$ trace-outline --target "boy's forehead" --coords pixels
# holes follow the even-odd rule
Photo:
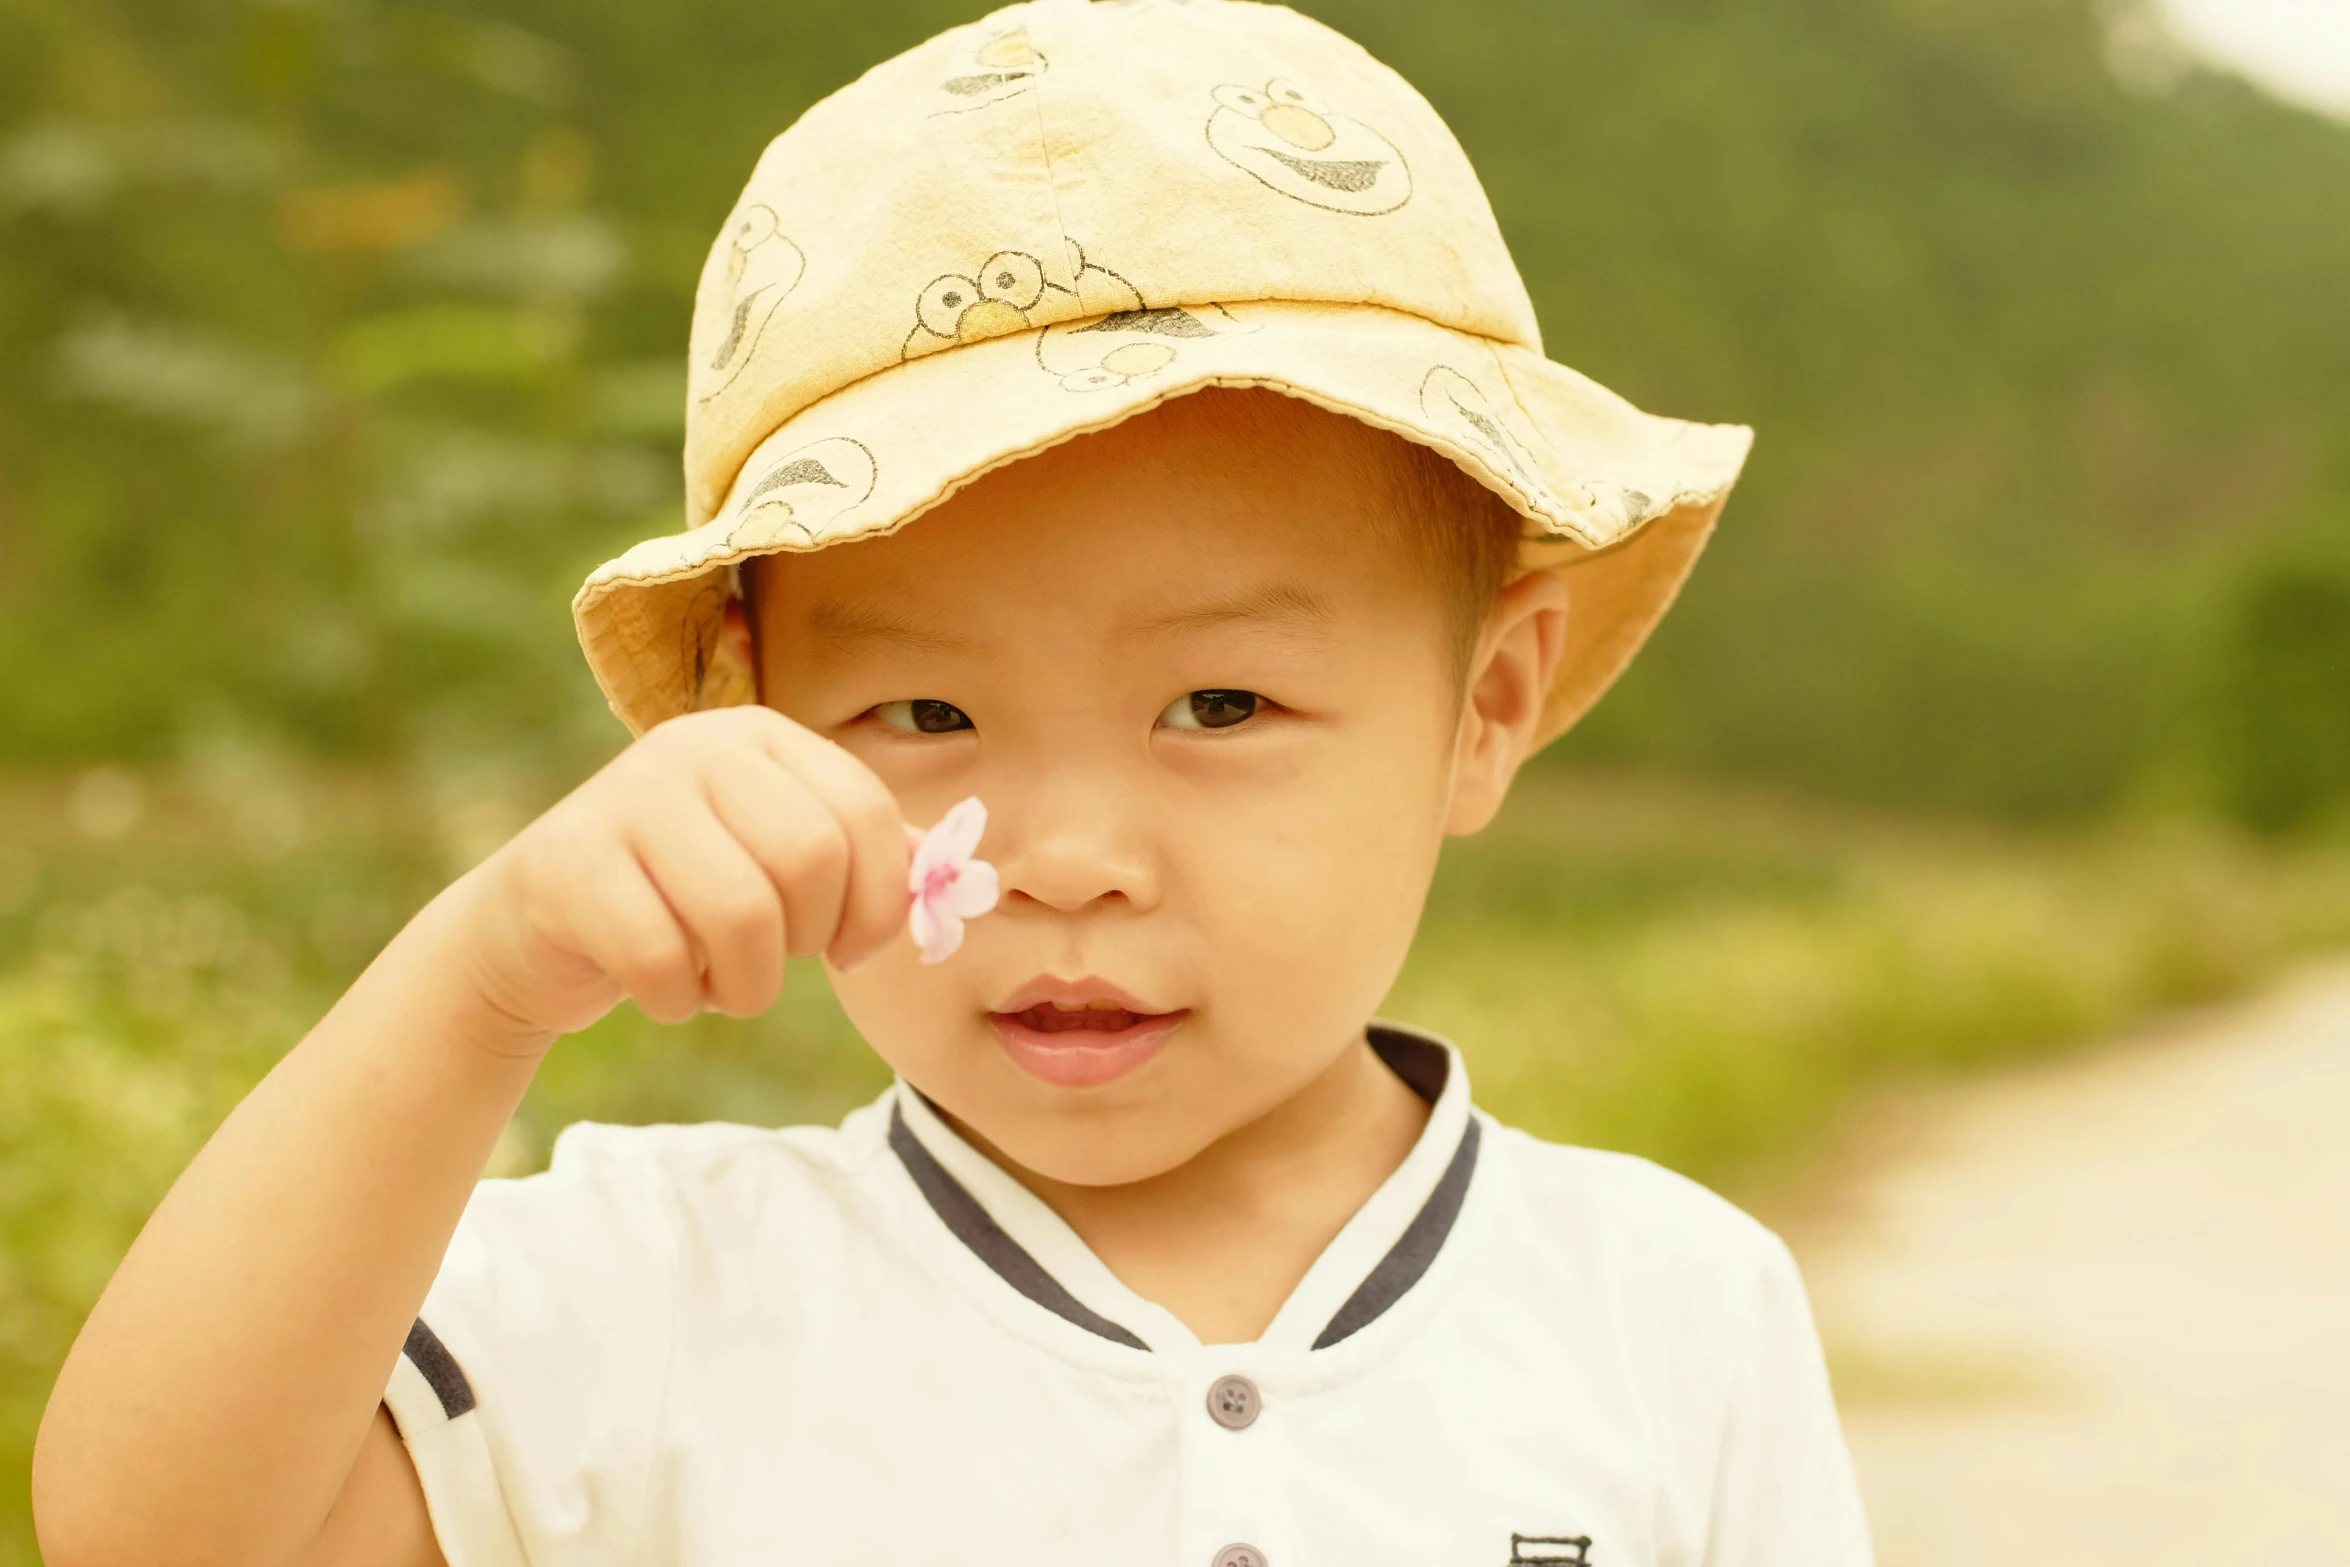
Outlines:
[[[1317,410],[1243,418],[1193,398],[1011,465],[979,481],[887,537],[770,559],[757,567],[763,607],[790,617],[792,631],[832,645],[889,641],[912,646],[950,626],[1052,618],[1103,619],[1108,634],[1133,639],[1240,625],[1326,638],[1365,592],[1409,575],[1382,508],[1393,503],[1378,461],[1379,433]]]
[[[799,557],[800,571],[786,566],[758,597],[767,628],[823,663],[840,664],[874,656],[974,657],[1011,640],[1061,642],[1081,638],[1112,652],[1207,636],[1242,635],[1304,652],[1337,646],[1365,607],[1340,587],[1285,568],[1284,563],[1209,551],[1182,574],[1153,569],[1127,552],[1104,550],[1083,575],[1044,583],[1023,572],[1016,557],[1005,562],[1011,569],[956,583],[918,572],[821,572],[810,557]]]
[[[1343,619],[1344,607],[1323,588],[1297,578],[1273,576],[1253,581],[1170,582],[1162,578],[1135,582],[1135,593],[1106,618],[1112,635],[1120,640],[1146,640],[1234,626],[1260,627],[1302,638],[1329,640]],[[797,629],[829,644],[891,643],[936,646],[946,651],[972,642],[946,629],[961,620],[951,612],[962,606],[985,607],[976,595],[944,595],[934,598],[866,592],[856,585],[829,585],[796,597],[784,595]],[[1053,617],[1058,604],[1023,597],[1009,607],[1019,622]]]

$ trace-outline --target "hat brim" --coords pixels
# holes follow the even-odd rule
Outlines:
[[[1605,692],[1664,614],[1704,544],[1752,443],[1746,427],[1693,424],[1646,414],[1598,384],[1533,352],[1379,307],[1282,302],[1168,307],[1068,323],[925,354],[851,384],[791,418],[752,450],[714,516],[685,532],[649,539],[591,573],[572,605],[583,650],[614,711],[634,732],[733,695],[703,690],[716,635],[739,561],[762,554],[810,550],[896,531],[986,473],[1206,386],[1271,388],[1439,450],[1529,520],[1523,565],[1562,573],[1572,592],[1567,647],[1545,711],[1543,742],[1565,731]]]

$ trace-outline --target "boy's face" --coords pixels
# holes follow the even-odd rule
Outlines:
[[[894,536],[764,562],[758,592],[766,700],[869,763],[920,824],[975,793],[991,813],[981,852],[1003,876],[997,912],[971,923],[962,952],[932,968],[905,942],[833,983],[860,1032],[904,1078],[1018,1164],[1058,1181],[1101,1186],[1163,1174],[1296,1094],[1354,1044],[1402,964],[1445,833],[1483,825],[1523,747],[1497,759],[1473,689],[1492,660],[1492,623],[1471,666],[1466,707],[1441,586],[1393,525],[1379,526],[1378,433],[1292,403],[1246,443],[1177,404],[992,474]],[[1555,648],[1564,606],[1552,603],[1545,640]]]

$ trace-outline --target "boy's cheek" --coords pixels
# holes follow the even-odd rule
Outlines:
[[[1219,1016],[1255,1036],[1316,1038],[1349,1031],[1377,1008],[1410,946],[1435,852],[1405,821],[1332,813],[1284,832],[1204,847],[1183,879],[1198,940],[1209,955],[1203,978]]]
[[[1271,877],[1260,860],[1255,878],[1237,878],[1200,913],[1205,943],[1215,953],[1209,982],[1218,1016],[1266,1038],[1317,1038],[1350,1031],[1376,1008],[1402,962],[1416,924],[1420,890],[1382,859],[1374,856],[1314,875]]]
[[[1226,926],[1275,919],[1288,926],[1324,927],[1358,917],[1382,924],[1395,917],[1409,923],[1415,915],[1442,842],[1439,793],[1432,768],[1421,771],[1386,757],[1364,766],[1313,770],[1293,788],[1236,794],[1186,814],[1172,855],[1180,861],[1176,879],[1203,907],[1224,910],[1215,923]]]

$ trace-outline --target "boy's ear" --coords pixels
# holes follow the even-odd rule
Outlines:
[[[1497,812],[1518,769],[1533,749],[1548,693],[1563,655],[1570,603],[1566,584],[1554,571],[1534,570],[1507,585],[1489,613],[1470,666],[1455,744],[1446,831],[1455,835],[1479,832]]]
[[[704,672],[695,703],[696,710],[758,703],[759,697],[755,644],[744,603],[738,596],[727,603]]]

